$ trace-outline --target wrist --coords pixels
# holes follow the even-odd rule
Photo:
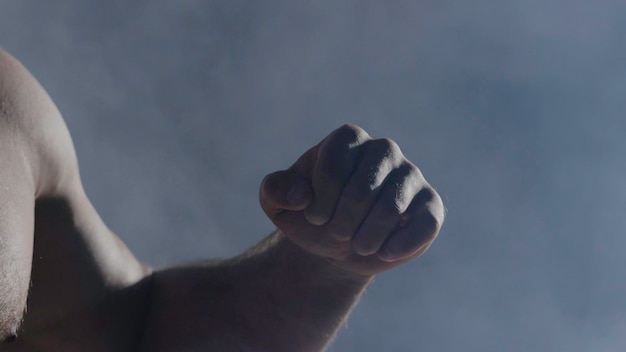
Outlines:
[[[346,266],[339,260],[312,253],[299,246],[292,241],[279,230],[276,230],[272,235],[276,250],[283,253],[280,254],[292,258],[298,258],[299,261],[303,263],[312,270],[314,270],[317,274],[327,276],[333,279],[351,282],[358,285],[366,285],[372,280],[374,274],[361,273],[357,271],[352,270]]]

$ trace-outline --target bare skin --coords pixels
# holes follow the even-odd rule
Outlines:
[[[262,208],[278,229],[254,248],[233,259],[182,266],[155,272],[137,260],[101,220],[83,190],[70,136],[57,109],[41,87],[16,60],[0,50],[0,337],[5,351],[320,351],[326,348],[373,276],[421,256],[436,238],[444,218],[442,200],[392,140],[371,138],[361,127],[343,125],[305,153],[289,168],[269,175],[262,181],[259,196]]]

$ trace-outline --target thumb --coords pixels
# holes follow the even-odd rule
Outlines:
[[[313,196],[311,181],[291,170],[285,170],[272,173],[266,176],[263,180],[260,188],[259,197],[261,205],[266,214],[272,219],[284,211],[300,211],[304,209],[311,203]]]

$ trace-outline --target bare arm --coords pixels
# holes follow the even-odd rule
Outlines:
[[[171,269],[156,274],[152,313],[148,316],[148,329],[145,336],[143,350],[150,351],[269,351],[319,351],[330,341],[369,280],[369,277],[354,276],[338,271],[327,263],[295,246],[277,231],[249,252],[236,259],[219,263],[207,263]]]
[[[232,351],[321,351],[330,342],[363,290],[374,275],[420,256],[434,240],[443,221],[443,208],[440,198],[424,179],[418,169],[406,159],[392,140],[373,140],[361,128],[346,125],[340,128],[303,155],[291,168],[268,175],[261,186],[260,199],[263,209],[279,230],[259,245],[240,257],[221,263],[187,266],[155,273],[152,310],[146,332],[144,351],[202,351],[209,350]]]
[[[0,343],[14,340],[26,309],[26,303],[30,281],[31,262],[33,249],[34,207],[36,194],[41,184],[36,149],[28,136],[30,125],[28,120],[31,116],[45,113],[37,99],[30,101],[24,98],[36,90],[30,82],[24,80],[24,70],[18,62],[0,49]]]
[[[140,264],[115,235],[104,225],[83,190],[71,138],[59,111],[41,86],[16,59],[0,49],[0,338],[13,341],[17,332],[17,341],[5,347],[0,339],[0,349],[10,351],[23,351],[124,350],[118,346],[137,340],[129,324],[132,320],[137,326],[144,314],[135,309],[143,298],[142,293],[130,288],[148,274],[148,268]],[[105,333],[112,335],[105,343],[101,338]]]
[[[0,341],[10,341],[15,338],[25,310],[30,277],[33,236],[34,199],[35,187],[29,167],[24,161],[21,146],[12,142],[10,138],[5,133],[3,129],[0,133],[0,296]],[[0,129],[7,128],[0,121]],[[7,119],[4,115],[0,119]]]
[[[150,270],[137,261],[100,219],[83,191],[71,139],[58,111],[43,89],[15,59],[0,50],[0,338],[12,340],[21,322],[28,295],[28,313],[23,325],[25,332],[7,351],[134,350],[142,327],[145,351],[318,351],[327,345],[373,275],[419,256],[434,239],[443,220],[441,201],[416,168],[403,157],[396,145],[388,140],[374,140],[356,126],[343,126],[307,152],[289,169],[268,175],[262,184],[260,198],[263,209],[279,230],[256,247],[237,258],[219,263],[207,263],[165,270],[148,277]],[[144,306],[148,306],[150,314],[144,327]]]

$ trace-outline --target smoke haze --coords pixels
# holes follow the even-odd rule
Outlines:
[[[0,45],[20,59],[42,83],[59,107],[74,138],[86,190],[105,221],[141,259],[157,267],[193,260],[237,255],[273,230],[257,203],[257,188],[264,174],[287,167],[303,152],[345,121],[361,125],[373,136],[394,138],[442,195],[449,214],[438,241],[421,260],[377,277],[330,351],[569,351],[617,352],[626,350],[626,216],[625,158],[626,146],[626,3],[619,1],[515,1],[477,0],[371,1],[185,0],[179,1],[11,0],[0,2]]]

